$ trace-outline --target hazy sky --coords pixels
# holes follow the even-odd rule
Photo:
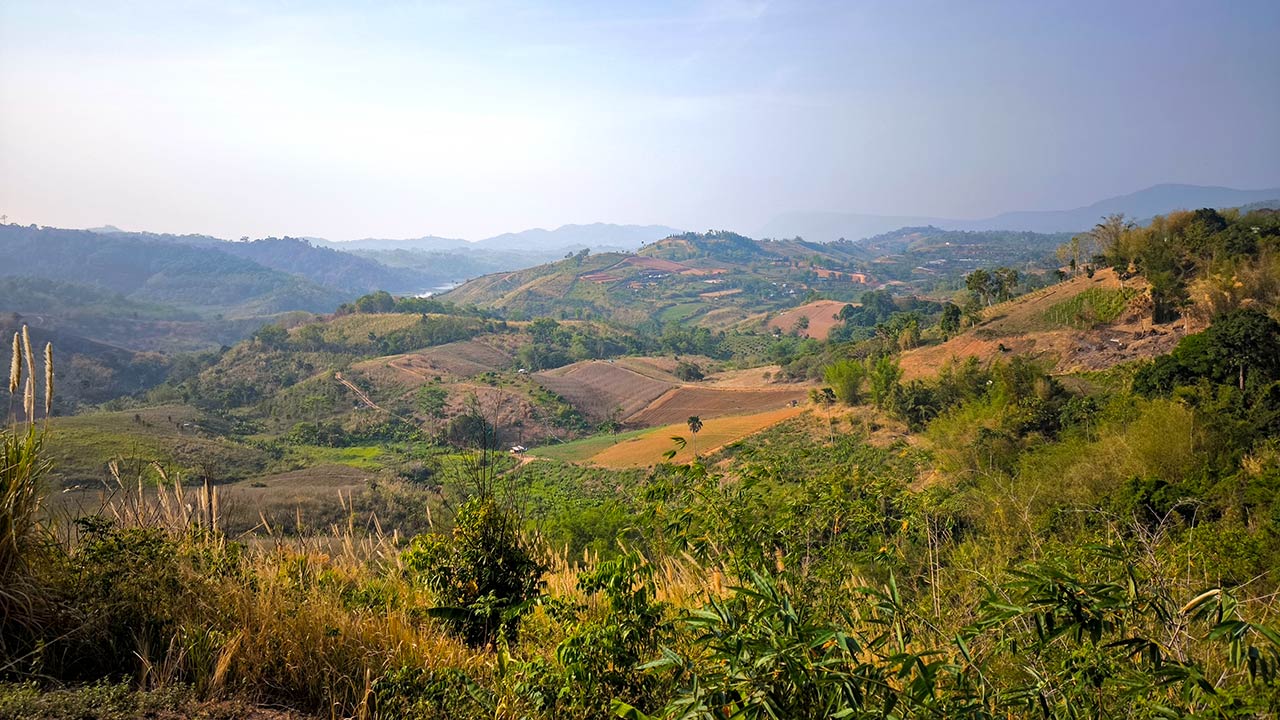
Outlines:
[[[1253,188],[1280,186],[1280,0],[1105,2],[749,2],[379,3],[0,0],[0,210],[14,222],[80,227],[111,223],[126,229],[259,236],[408,237],[432,234],[476,239],[512,229],[600,221],[753,231],[776,213],[798,209],[979,218],[1005,210],[1072,207],[1165,181]]]

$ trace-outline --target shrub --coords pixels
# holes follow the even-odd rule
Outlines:
[[[416,537],[401,557],[408,571],[427,585],[435,594],[438,604],[433,613],[448,623],[465,641],[474,646],[490,645],[500,638],[514,641],[520,615],[527,609],[527,603],[539,594],[547,566],[531,543],[522,537],[519,518],[509,508],[503,507],[490,493],[471,499],[460,508],[452,535],[427,534]]]
[[[838,400],[848,405],[854,405],[860,402],[862,384],[866,374],[866,366],[859,362],[852,360],[842,360],[827,367],[824,373],[825,382],[831,386]]]

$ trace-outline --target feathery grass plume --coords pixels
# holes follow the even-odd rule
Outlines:
[[[48,417],[51,413],[54,390],[54,367],[52,342],[46,343],[44,354],[45,358],[45,392],[44,396],[46,417]]]
[[[16,395],[20,386],[21,376],[21,364],[20,337],[18,332],[14,332],[13,347],[9,385],[9,391],[11,395]]]
[[[25,382],[24,401],[24,410],[25,416],[28,422],[33,422],[34,418],[36,403],[36,395],[35,384],[32,377],[28,375]]]
[[[35,406],[35,385],[33,380],[35,367],[34,358],[31,346],[28,326],[24,325],[22,329],[22,342],[27,376],[24,397],[24,408],[28,422],[34,420]]]

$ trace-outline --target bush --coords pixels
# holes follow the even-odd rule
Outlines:
[[[522,538],[520,520],[509,508],[503,507],[490,493],[469,500],[459,509],[452,535],[427,534],[416,537],[402,556],[407,571],[423,582],[435,593],[438,604],[432,613],[446,621],[467,643],[475,646],[491,645],[499,638],[514,642],[520,616],[527,608],[527,602],[538,596],[547,566],[531,543]]]
[[[861,399],[861,387],[866,374],[866,366],[859,362],[852,360],[843,360],[828,366],[824,372],[824,379],[832,388],[838,400],[848,405],[854,405],[859,403]]]
[[[703,380],[705,376],[702,370],[697,364],[686,361],[680,361],[677,365],[674,372],[676,377],[683,381],[692,382]]]

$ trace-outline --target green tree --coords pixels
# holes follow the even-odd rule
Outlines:
[[[944,305],[942,314],[939,323],[939,327],[943,333],[949,336],[959,331],[963,313],[960,307],[953,303],[949,302]]]
[[[991,298],[992,276],[987,270],[979,268],[966,276],[966,288],[984,305],[991,305]]]
[[[433,434],[436,421],[443,419],[449,396],[448,391],[440,385],[428,384],[420,387],[416,394],[417,408],[431,421]]]
[[[271,324],[264,326],[255,333],[254,338],[260,343],[266,347],[273,349],[283,348],[288,343],[289,337],[288,331],[280,325]]]
[[[478,647],[491,645],[500,637],[514,642],[519,618],[527,602],[539,594],[547,567],[536,547],[522,536],[520,518],[491,494],[486,493],[469,500],[459,509],[453,531],[449,536],[432,533],[417,536],[402,555],[406,570],[433,590],[439,603],[431,612],[456,630],[467,643]]]
[[[1006,301],[1012,297],[1019,281],[1019,274],[1016,269],[1005,267],[999,267],[992,274],[992,282],[997,298],[1002,301]]]
[[[827,367],[824,372],[824,381],[830,385],[838,400],[848,405],[855,405],[860,401],[862,384],[866,374],[866,367],[862,363],[852,360],[841,360]]]
[[[692,440],[693,454],[696,459],[697,453],[696,437],[697,435],[703,427],[703,422],[698,415],[688,417],[687,424],[692,436]]]
[[[868,370],[868,375],[872,400],[878,408],[885,409],[889,407],[899,391],[902,371],[897,362],[892,357],[884,356],[870,363]]]

